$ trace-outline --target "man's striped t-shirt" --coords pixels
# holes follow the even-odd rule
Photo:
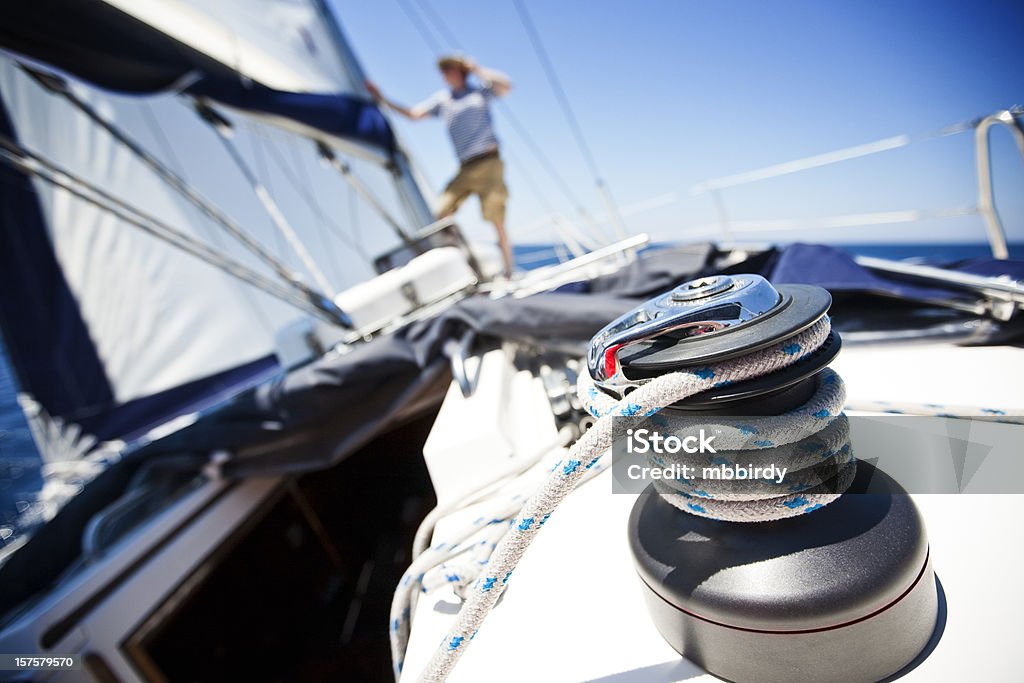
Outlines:
[[[495,135],[488,102],[495,97],[493,90],[488,84],[481,87],[470,86],[458,92],[447,90],[440,91],[416,108],[432,116],[441,117],[445,120],[451,139],[460,162],[464,162],[478,155],[497,149],[498,141]]]

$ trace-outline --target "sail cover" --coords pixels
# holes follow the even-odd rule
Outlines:
[[[352,141],[389,155],[395,151],[395,137],[386,119],[373,102],[358,94],[363,90],[351,69],[347,68],[330,32],[338,29],[322,4],[313,0],[222,0],[214,4],[197,0],[48,0],[13,0],[4,4],[4,20],[0,27],[0,46],[71,74],[111,91],[142,94],[169,90],[184,91],[266,119],[304,135],[324,138],[327,142]]]

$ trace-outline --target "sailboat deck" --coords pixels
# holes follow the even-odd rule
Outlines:
[[[678,655],[660,636],[649,616],[627,543],[626,522],[636,495],[610,494],[610,479],[601,477],[573,494],[553,516],[516,571],[515,579],[449,679],[454,682],[488,680],[549,680],[611,683],[719,680]],[[1016,630],[1004,627],[1016,621],[1024,606],[1024,596],[1005,587],[1014,585],[1024,555],[1018,543],[1007,543],[1005,521],[1024,514],[1024,497],[996,495],[918,495],[914,497],[927,523],[933,563],[948,604],[948,618],[936,649],[901,681],[1008,680],[1002,656],[982,657],[964,656],[969,653],[1009,653],[1017,646]],[[458,602],[452,591],[442,591],[421,599],[404,669],[413,676],[423,668],[446,631]]]
[[[574,492],[558,509],[527,552],[505,594],[454,671],[450,681],[507,680],[550,680],[610,683],[720,680],[678,655],[659,634],[649,616],[627,541],[627,520],[637,495],[612,493],[611,479],[606,473]],[[913,681],[1008,680],[1004,656],[974,657],[965,653],[1007,653],[1017,646],[1015,631],[1007,628],[1024,609],[1024,595],[1012,589],[1024,552],[1018,543],[1007,541],[1006,521],[1024,515],[1024,496],[1001,494],[949,495],[921,494],[913,496],[927,524],[932,561],[947,602],[939,616],[946,621],[933,651],[900,680]],[[834,365],[847,383],[851,401],[885,398],[895,403],[964,406],[997,406],[1023,415],[1018,382],[1024,369],[1018,349],[1006,347],[956,347],[944,343],[846,347]],[[417,606],[404,671],[411,677],[421,672],[450,625],[460,602],[451,589],[424,596]]]

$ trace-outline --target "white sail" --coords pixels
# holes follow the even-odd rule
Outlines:
[[[293,92],[318,92],[325,93],[358,91],[362,85],[354,81],[339,58],[328,29],[323,23],[318,3],[313,0],[136,0],[104,0],[109,4],[236,71],[241,75],[274,89]]]
[[[273,354],[275,331],[301,312],[148,235],[70,193],[37,179],[32,182],[45,218],[48,238],[111,386],[117,404],[158,393]],[[7,57],[0,59],[0,92],[19,143],[47,157],[99,187],[270,277],[270,270],[163,181],[126,148],[66,100],[47,91]],[[341,176],[318,161],[313,143],[254,122],[237,125],[233,141],[272,195],[337,291],[373,276],[368,256],[384,251],[398,242],[387,223],[354,194]],[[143,97],[115,95],[76,83],[74,91],[178,173],[309,283],[314,280],[284,241],[213,132],[183,99],[170,94]],[[351,161],[354,170],[394,216],[403,216],[392,175],[377,164]]]

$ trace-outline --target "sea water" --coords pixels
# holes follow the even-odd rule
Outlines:
[[[42,485],[40,473],[40,461],[26,421],[17,401],[17,386],[5,351],[0,344],[0,550],[9,543],[14,542],[23,531],[19,518],[33,504]]]

